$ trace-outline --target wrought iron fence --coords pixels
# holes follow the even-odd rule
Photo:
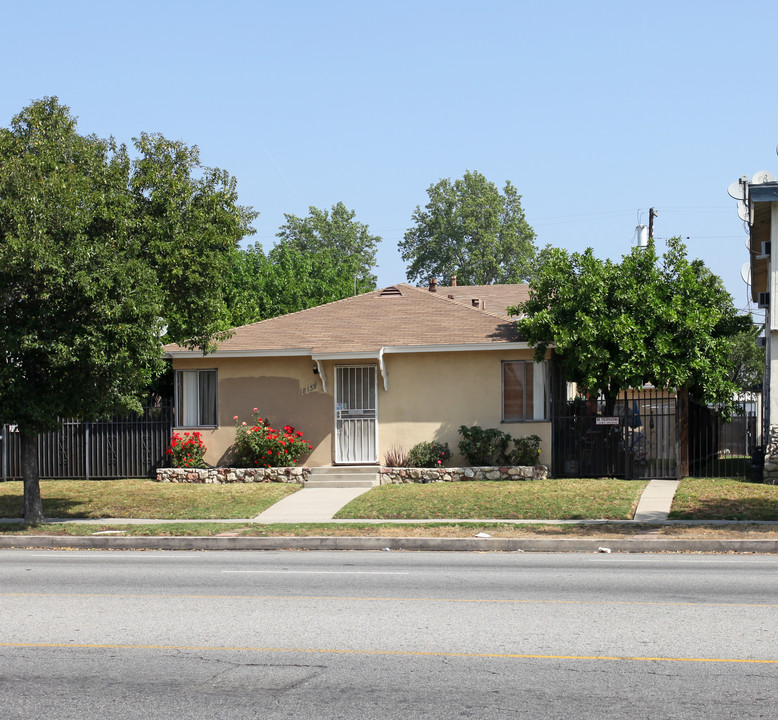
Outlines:
[[[676,399],[673,393],[652,389],[622,392],[612,408],[607,408],[604,400],[587,400],[577,399],[560,406],[553,420],[553,474],[558,477],[675,478],[677,473],[676,414]]]
[[[752,457],[758,444],[761,410],[759,394],[745,394],[736,400],[731,418],[727,418],[716,408],[689,400],[687,417],[682,417],[677,396],[674,392],[645,388],[639,391],[630,390],[621,393],[613,408],[607,410],[604,400],[557,401],[553,422],[553,438],[552,473],[557,477],[573,477],[676,478],[683,474],[698,477],[749,477],[753,475]]]
[[[690,400],[689,407],[689,475],[696,477],[753,477],[755,469],[752,465],[752,458],[759,442],[759,430],[761,423],[761,412],[760,393],[746,393],[736,401],[732,415],[729,419],[724,418],[716,409]]]
[[[166,465],[165,451],[169,445],[173,426],[173,408],[171,402],[164,402],[157,406],[145,407],[140,415],[116,416],[109,420],[90,422],[64,420],[59,431],[41,434],[38,438],[38,458],[41,478],[72,478],[101,479],[127,477],[151,477],[157,468]],[[20,434],[13,425],[3,425],[0,443],[2,457],[2,480],[16,480],[22,477]]]

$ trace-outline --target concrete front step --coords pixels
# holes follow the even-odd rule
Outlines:
[[[379,484],[377,469],[373,466],[344,466],[342,467],[325,467],[311,468],[309,476],[304,483],[304,487],[313,488],[369,488]]]

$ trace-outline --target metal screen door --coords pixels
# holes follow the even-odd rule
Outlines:
[[[349,464],[377,463],[377,379],[376,366],[340,366],[336,368],[335,399],[336,437],[335,463]]]

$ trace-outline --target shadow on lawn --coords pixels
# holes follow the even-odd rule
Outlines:
[[[70,498],[45,496],[42,500],[44,515],[48,518],[91,518],[98,517],[84,510],[82,503],[76,502]],[[1,497],[0,502],[0,518],[23,518],[23,497]]]
[[[712,520],[762,521],[778,521],[778,501],[761,498],[750,498],[732,499],[724,498],[706,499],[702,498],[695,502],[694,507],[686,510],[672,510],[669,515],[669,519]]]

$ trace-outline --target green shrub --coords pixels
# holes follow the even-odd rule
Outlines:
[[[536,435],[531,435],[522,438],[514,439],[514,447],[510,455],[511,465],[535,466],[539,462],[541,438]]]
[[[492,428],[484,429],[477,425],[471,427],[461,426],[458,431],[464,438],[459,444],[459,450],[470,466],[536,465],[539,459],[541,438],[535,435],[515,439],[505,432]],[[513,447],[509,450],[511,443]]]
[[[243,467],[277,467],[292,466],[301,457],[309,453],[312,447],[303,437],[303,433],[288,425],[278,431],[269,425],[269,421],[260,417],[258,409],[254,407],[251,425],[239,421],[238,416],[234,416],[236,427],[235,446],[238,464]]]
[[[447,443],[442,444],[434,441],[430,442],[424,441],[414,446],[409,452],[407,458],[410,467],[423,468],[439,467],[450,458],[451,453]]]
[[[511,441],[510,435],[499,430],[491,428],[484,429],[477,425],[469,427],[463,425],[459,429],[459,433],[463,436],[463,440],[458,443],[460,452],[471,466],[495,466],[511,464],[508,452],[508,447]]]

